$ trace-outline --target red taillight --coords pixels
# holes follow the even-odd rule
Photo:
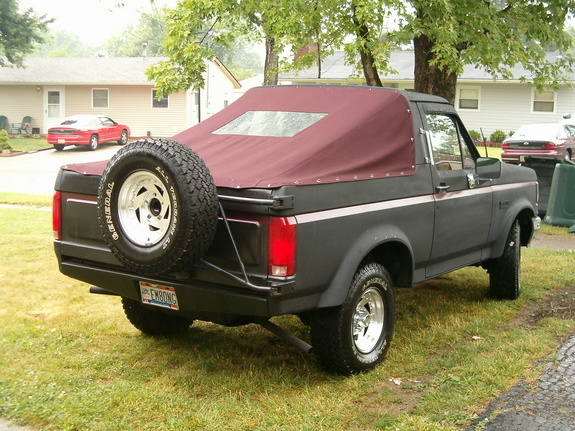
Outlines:
[[[552,150],[557,149],[557,145],[556,144],[552,142],[548,142],[545,146],[544,150],[545,149],[548,150]]]
[[[61,239],[61,192],[57,191],[53,197],[53,208],[52,206],[53,212],[52,211],[53,230],[54,237],[57,241]]]
[[[268,261],[269,275],[273,276],[284,277],[295,275],[295,263],[297,223],[294,217],[271,217],[269,227],[268,256]]]
[[[509,149],[510,147],[508,143],[503,143],[501,148],[504,149]]]

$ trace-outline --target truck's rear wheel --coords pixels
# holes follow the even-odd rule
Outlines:
[[[500,299],[516,299],[520,296],[521,288],[521,276],[520,272],[521,252],[520,225],[517,219],[512,224],[502,256],[489,262],[487,266],[490,280],[490,295],[495,298]]]
[[[137,273],[150,275],[185,270],[194,262],[203,256],[212,242],[217,222],[217,192],[209,171],[198,155],[180,143],[164,139],[144,139],[125,146],[110,160],[100,182],[98,208],[101,231],[112,252],[127,268]]]
[[[391,277],[385,268],[378,264],[372,263],[364,266],[357,271],[345,301],[341,306],[319,310],[311,316],[311,336],[314,352],[322,365],[330,371],[345,375],[349,375],[372,369],[383,360],[392,338],[394,326],[395,308]]]
[[[132,325],[145,334],[153,336],[167,336],[185,333],[193,322],[193,319],[188,319],[178,316],[170,315],[157,310],[146,308],[138,301],[123,297],[122,302],[124,313]]]

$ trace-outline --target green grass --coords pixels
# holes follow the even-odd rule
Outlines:
[[[14,151],[23,151],[27,152],[30,151],[34,151],[47,148],[52,148],[52,145],[47,143],[46,138],[38,138],[16,137],[11,137],[9,142],[12,147]]]
[[[555,289],[575,285],[572,252],[529,249],[523,250],[523,294],[518,301],[495,301],[487,298],[487,275],[480,268],[467,268],[414,287],[397,291],[397,330],[386,361],[371,373],[345,378],[326,374],[310,359],[256,325],[228,328],[198,321],[184,337],[156,339],[142,335],[125,320],[118,298],[89,295],[87,285],[59,274],[53,251],[50,212],[29,209],[0,208],[2,223],[0,239],[0,346],[0,416],[34,429],[99,431],[107,430],[458,430],[484,408],[484,404],[522,377],[533,378],[538,374],[537,360],[557,349],[558,337],[574,331],[575,321],[549,317],[537,323],[530,322],[533,307]],[[293,316],[273,319],[297,335],[309,341],[308,329]],[[33,199],[2,194],[0,200],[23,204]],[[39,207],[47,203],[45,199],[29,203]]]

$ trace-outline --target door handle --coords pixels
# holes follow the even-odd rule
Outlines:
[[[441,183],[437,186],[436,187],[436,191],[439,192],[445,192],[451,187],[445,183]]]

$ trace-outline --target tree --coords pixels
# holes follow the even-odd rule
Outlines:
[[[0,66],[4,67],[9,66],[17,66],[21,67],[23,65],[24,57],[34,51],[36,43],[42,43],[48,29],[47,25],[53,21],[45,16],[37,16],[31,8],[24,11],[19,11],[18,0],[0,0]]]
[[[155,10],[151,12],[141,12],[139,20],[136,25],[130,25],[119,34],[106,41],[103,47],[111,56],[124,57],[131,57],[142,56],[144,52],[144,43],[146,55],[154,57],[164,56],[165,54],[162,43],[166,33],[166,12],[163,10]]]
[[[85,44],[78,35],[67,30],[55,30],[48,33],[43,43],[37,46],[36,50],[30,55],[34,57],[85,57],[94,56],[97,51],[96,47]]]
[[[458,77],[467,63],[482,68],[496,78],[511,78],[511,67],[521,64],[533,78],[536,88],[553,87],[566,80],[574,61],[572,56],[564,54],[551,63],[545,58],[550,45],[562,51],[568,49],[570,40],[562,30],[568,15],[575,11],[575,0],[323,0],[213,0],[209,2],[198,0],[183,0],[170,16],[165,46],[171,60],[150,71],[149,75],[163,91],[170,92],[194,85],[202,85],[203,60],[214,54],[206,45],[206,40],[212,37],[214,41],[227,44],[241,34],[251,33],[267,42],[266,72],[270,77],[280,67],[297,68],[320,62],[322,56],[344,47],[349,63],[358,65],[368,85],[381,85],[380,72],[394,70],[388,59],[392,48],[409,43],[413,44],[415,55],[415,90],[442,96],[453,102]],[[316,47],[279,63],[274,56],[288,48],[295,54],[304,46]],[[385,30],[386,21],[396,15],[398,23],[396,30]],[[527,81],[531,76],[521,76],[520,80]]]

